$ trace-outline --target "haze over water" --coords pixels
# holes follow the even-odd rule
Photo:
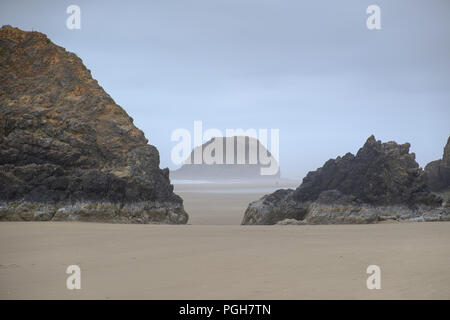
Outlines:
[[[206,128],[217,128],[223,131],[228,128],[280,128],[280,164],[282,176],[299,179],[331,158],[350,152],[355,153],[371,133],[383,141],[410,142],[421,166],[442,156],[442,149],[449,134],[450,104],[450,15],[450,3],[446,1],[376,1],[381,9],[382,30],[369,31],[366,26],[366,9],[373,1],[346,0],[342,1],[237,1],[181,0],[134,2],[130,4],[123,2],[75,1],[82,11],[81,30],[68,30],[65,25],[68,15],[65,10],[72,1],[29,1],[17,0],[1,4],[0,21],[27,30],[36,30],[47,34],[54,42],[79,56],[104,88],[135,120],[135,124],[160,151],[162,167],[177,168],[170,160],[170,152],[175,143],[170,141],[171,132],[179,127],[193,130],[193,120],[202,120]]]

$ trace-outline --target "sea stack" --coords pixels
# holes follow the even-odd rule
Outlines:
[[[307,174],[302,183],[296,190],[279,190],[249,204],[241,224],[306,224],[373,223],[384,220],[413,221],[431,221],[450,220],[450,209],[440,197],[430,192],[423,171],[416,162],[414,153],[409,153],[410,144],[398,144],[394,142],[383,143],[370,136],[363,147],[355,155],[348,153],[342,157],[329,160],[320,168]]]
[[[230,137],[216,137],[211,139],[202,145],[195,148],[185,162],[182,167],[171,172],[172,179],[187,180],[234,180],[275,181],[280,179],[280,171],[278,162],[275,158],[258,139],[246,136],[232,136]],[[194,158],[197,154],[199,157],[199,162]]]
[[[184,210],[182,199],[173,193],[173,187],[170,183],[168,169],[159,169],[159,151],[149,144],[142,131],[133,125],[133,120],[102,88],[77,56],[54,44],[44,34],[37,32],[27,32],[5,25],[0,32],[0,220],[73,220],[130,223],[159,223],[182,224],[187,222],[188,216]]]

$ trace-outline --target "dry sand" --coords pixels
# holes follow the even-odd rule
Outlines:
[[[302,226],[239,226],[243,212],[249,201],[259,198],[258,190],[234,186],[233,190],[240,189],[236,194],[217,186],[202,191],[201,187],[177,186],[178,192],[184,188],[183,195],[194,225],[175,226],[159,225],[129,225],[64,222],[0,222],[0,299],[82,299],[297,299],[394,299],[450,299],[450,223],[408,223],[364,225]],[[73,264],[81,266],[81,290],[66,290],[66,267]],[[366,267],[373,264],[381,266],[381,290],[368,290],[366,286]]]
[[[53,299],[63,298],[134,299],[304,299],[315,298],[338,299],[404,299],[450,299],[450,223],[411,223],[368,225],[310,226],[204,226],[122,225],[91,223],[50,222],[0,222],[0,298]],[[65,288],[66,266],[77,263],[81,268],[81,290],[70,291]],[[381,267],[381,290],[367,290],[366,285],[366,267],[374,263]]]

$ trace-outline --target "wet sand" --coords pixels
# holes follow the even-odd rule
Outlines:
[[[245,183],[222,183],[218,182],[214,183],[200,183],[192,184],[188,183],[178,184],[174,184],[174,191],[183,198],[185,209],[190,216],[189,223],[195,225],[240,225],[245,211],[249,203],[258,199],[265,195],[282,188],[291,188],[295,189],[300,183],[294,180],[282,180],[277,183],[273,182]]]
[[[292,226],[187,225],[183,226],[151,225],[129,225],[63,222],[1,222],[0,227],[0,299],[239,299],[431,299],[450,299],[450,223],[409,223],[366,225]],[[72,264],[81,266],[81,290],[66,290],[66,267]],[[366,267],[372,264],[381,266],[381,290],[368,290],[366,286]]]

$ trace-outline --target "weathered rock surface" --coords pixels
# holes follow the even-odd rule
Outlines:
[[[172,179],[201,180],[275,180],[280,179],[280,171],[277,161],[259,140],[246,136],[233,136],[231,137],[217,137],[213,138],[202,145],[195,148],[190,155],[181,168],[171,172]],[[200,161],[195,160],[195,154],[198,154]],[[273,168],[268,172],[270,167]],[[226,152],[230,152],[229,156]]]
[[[445,147],[442,159],[430,162],[425,168],[425,176],[427,183],[432,191],[440,192],[445,190],[450,191],[450,136]]]
[[[188,218],[181,198],[173,193],[173,187],[170,183],[168,169],[159,169],[159,151],[149,144],[142,131],[133,126],[133,120],[99,85],[77,56],[54,44],[42,33],[25,31],[5,25],[0,32],[0,220],[71,220],[148,223],[186,223]]]
[[[303,224],[367,223],[373,223],[384,220],[433,221],[450,220],[450,210],[446,202],[440,197],[430,192],[427,186],[423,172],[415,160],[415,155],[409,152],[409,144],[398,144],[394,142],[381,143],[371,136],[355,156],[349,152],[345,156],[329,160],[320,168],[307,174],[302,183],[296,190],[279,190],[256,201],[251,203],[245,212],[242,224],[275,224],[286,219],[294,219]]]
[[[303,220],[289,219],[285,219],[276,223],[278,225],[302,225],[306,224]]]
[[[290,189],[280,189],[271,194],[263,196],[262,198],[250,204],[245,213],[242,224],[249,224],[268,225],[275,224],[282,220],[289,219],[302,220],[307,213],[308,203],[302,203],[295,200],[292,196],[294,190]]]

